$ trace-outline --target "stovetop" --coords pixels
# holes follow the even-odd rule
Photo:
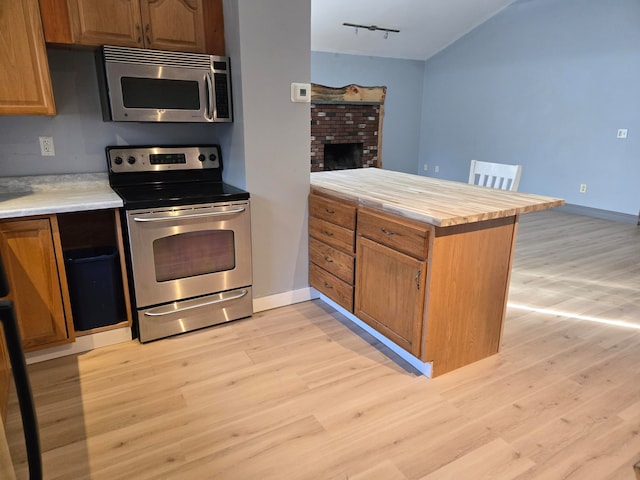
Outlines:
[[[222,161],[220,147],[216,145],[201,145],[197,146],[142,146],[106,147],[110,186],[123,200],[125,209],[129,210],[236,201],[249,199],[249,193],[241,189],[222,182]]]
[[[248,192],[222,182],[215,182],[199,181],[176,184],[112,186],[112,189],[123,199],[125,210],[144,209],[158,207],[166,207],[246,200],[250,197]]]

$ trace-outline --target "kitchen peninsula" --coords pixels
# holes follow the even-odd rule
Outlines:
[[[351,319],[372,333],[427,376],[436,376],[497,353],[499,349],[506,309],[511,268],[519,215],[560,206],[565,201],[552,197],[505,191],[374,168],[311,173],[311,189],[309,205],[310,265],[310,284]]]

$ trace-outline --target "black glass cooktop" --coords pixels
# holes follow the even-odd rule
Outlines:
[[[125,209],[130,210],[160,207],[166,207],[246,200],[250,197],[248,192],[222,182],[211,182],[198,181],[194,182],[183,182],[178,184],[136,185],[112,186],[113,190],[123,199]]]

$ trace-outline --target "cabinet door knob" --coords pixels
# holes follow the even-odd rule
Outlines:
[[[325,287],[330,289],[334,288],[332,286],[325,281],[324,284]]]
[[[387,235],[390,236],[395,234],[395,232],[391,230],[387,230],[383,227],[381,227],[381,231]]]
[[[327,236],[332,237],[334,234],[332,232],[328,231],[324,231],[324,232]]]
[[[326,213],[331,215],[335,213],[335,211],[331,209],[327,208],[325,208]]]
[[[141,43],[142,41],[141,31],[141,27],[140,24],[136,24],[135,27],[138,33],[137,42],[137,43]]]
[[[333,263],[333,259],[331,257],[327,256],[325,256],[325,261],[329,263]]]
[[[419,269],[418,271],[415,278],[416,286],[419,291],[420,289],[420,280],[421,272]]]

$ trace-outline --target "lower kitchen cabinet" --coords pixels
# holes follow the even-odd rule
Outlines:
[[[13,301],[25,352],[74,341],[74,334],[62,252],[58,231],[58,223],[55,215],[41,217],[30,217],[26,219],[13,219],[0,222],[0,249],[11,289],[7,298]]]
[[[313,191],[310,197],[310,285],[354,314],[358,319],[367,324],[421,361],[432,363],[432,376],[439,375],[497,353],[499,348],[508,292],[509,275],[518,218],[514,216],[445,227],[439,227],[379,209],[358,205],[348,219],[355,219],[355,263],[349,248],[348,230],[322,218],[327,212],[339,212],[336,206],[346,205],[354,209],[354,204],[322,192],[322,197]],[[355,267],[355,280],[353,284],[345,282]],[[354,301],[351,311],[350,295],[353,290]],[[335,255],[335,251],[341,251],[347,257]]]
[[[309,226],[309,251],[310,255],[309,276],[310,285],[349,311],[353,313],[354,256],[355,240],[356,204],[338,199],[313,193],[309,198],[310,211]]]
[[[7,298],[13,301],[25,352],[72,343],[77,336],[128,326],[132,323],[128,282],[124,260],[124,250],[118,209],[98,210],[0,220],[0,249],[11,289]],[[86,330],[75,331],[65,263],[65,252],[93,247],[111,247],[119,252],[119,263],[118,268],[122,281],[114,291],[124,305],[124,310],[119,318],[114,318],[106,325]]]
[[[361,236],[357,238],[355,308],[354,312],[356,316],[417,357],[420,355],[423,318],[423,310],[426,280],[426,262],[416,259]]]

